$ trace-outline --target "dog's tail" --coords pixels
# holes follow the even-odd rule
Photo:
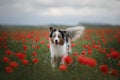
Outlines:
[[[66,29],[67,33],[65,34],[68,36],[73,40],[71,41],[75,41],[75,40],[80,38],[84,32],[85,28],[84,26],[76,26],[78,27],[74,27],[68,28]]]

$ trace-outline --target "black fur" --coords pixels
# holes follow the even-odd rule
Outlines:
[[[59,32],[61,33],[63,40],[65,36],[64,34],[60,29]]]
[[[68,37],[66,36],[64,31],[58,30],[62,36],[62,38],[66,40],[67,43],[68,41]],[[56,30],[57,29],[55,29],[53,30],[52,30],[49,36],[51,39],[53,34]]]
[[[55,29],[53,30],[52,30],[49,36],[51,39],[52,37],[53,33],[57,30]]]

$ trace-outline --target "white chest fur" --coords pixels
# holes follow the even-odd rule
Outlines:
[[[52,44],[50,40],[50,47],[51,57],[62,57],[64,55],[68,55],[68,47],[66,42],[62,45],[57,45],[53,43]]]

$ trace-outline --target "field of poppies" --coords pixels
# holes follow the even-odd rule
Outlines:
[[[120,80],[120,28],[110,28],[105,27],[100,28],[86,28],[86,29],[82,37],[76,41],[72,43],[72,54],[64,58],[65,62],[67,62],[63,65],[58,64],[54,70],[51,66],[50,59],[50,54],[49,47],[50,47],[48,39],[49,33],[49,28],[1,28],[0,31],[0,80]]]

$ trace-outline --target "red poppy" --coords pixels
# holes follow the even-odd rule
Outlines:
[[[81,55],[78,57],[78,61],[80,64],[84,64],[85,59],[83,55]]]
[[[50,48],[50,44],[47,44],[47,47]]]
[[[19,67],[18,66],[18,63],[15,61],[9,63],[10,67],[15,68]]]
[[[27,38],[32,39],[34,37],[29,33],[27,36]]]
[[[82,52],[83,55],[86,55],[86,51],[84,49]]]
[[[6,72],[8,73],[12,73],[13,71],[14,70],[10,67],[8,65],[5,69]]]
[[[112,56],[110,54],[106,54],[106,57],[109,58]]]
[[[41,44],[44,45],[45,43],[44,39],[43,41],[42,39]]]
[[[71,64],[73,61],[71,57],[72,56],[66,56],[65,55],[64,60],[67,64]]]
[[[36,38],[35,42],[38,42],[39,40],[39,38]]]
[[[77,44],[73,43],[72,42],[71,47],[75,47],[76,45]]]
[[[94,45],[93,48],[98,49],[100,47],[98,45]]]
[[[97,65],[97,61],[95,59],[89,58],[87,60],[87,65],[91,67],[93,67]]]
[[[106,48],[102,48],[104,49],[101,49],[101,53],[105,53],[106,52]]]
[[[12,51],[11,50],[7,50],[4,52],[8,55],[11,55],[12,53]]]
[[[32,56],[37,56],[37,54],[38,53],[34,52],[33,51]]]
[[[100,66],[100,70],[105,74],[107,74],[109,70],[107,65],[105,64],[104,64]]]
[[[88,54],[92,54],[92,49],[90,47],[88,50]]]
[[[116,59],[120,58],[120,54],[116,51],[115,50],[111,52],[111,57],[115,59]]]
[[[66,71],[67,70],[67,66],[62,64],[62,65],[59,66],[59,69],[62,71]]]
[[[22,60],[22,64],[27,65],[28,65],[28,60]]]
[[[41,47],[38,45],[36,45],[36,49],[39,49]]]
[[[25,44],[27,42],[24,38],[22,41],[22,44]]]
[[[33,50],[35,47],[34,45],[31,46]]]
[[[97,65],[97,63],[95,59],[90,58],[80,55],[78,58],[78,62],[81,64],[87,65],[91,67],[93,67]]]
[[[114,52],[114,48],[110,48],[111,53],[113,50]]]
[[[83,44],[82,46],[86,49],[87,49],[87,45]]]
[[[111,71],[110,69],[110,74],[117,77],[118,75],[119,77],[119,73],[116,69],[112,69]]]
[[[10,61],[8,57],[3,57],[3,62],[8,63]]]
[[[37,58],[33,58],[32,61],[34,64],[38,63],[39,61],[39,59]]]
[[[73,52],[73,55],[76,56],[78,55],[78,52]]]
[[[23,53],[16,53],[16,55],[19,59],[23,59],[27,56]]]
[[[27,46],[24,45],[23,48],[25,50],[27,50]]]
[[[120,37],[118,40],[118,43],[120,43]]]

